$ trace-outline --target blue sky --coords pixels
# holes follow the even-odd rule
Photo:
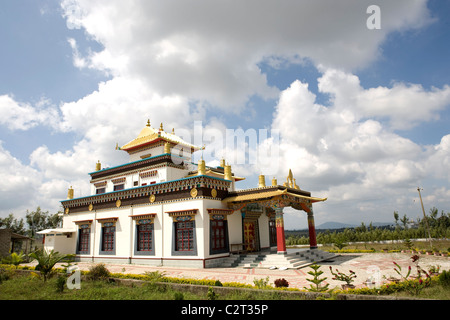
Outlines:
[[[89,175],[98,159],[107,165],[117,165],[128,159],[114,148],[115,143],[124,144],[136,136],[149,118],[155,126],[162,122],[169,127],[192,129],[194,121],[202,121],[205,131],[231,128],[281,130],[277,172],[272,174],[283,182],[290,167],[300,187],[328,200],[315,206],[316,224],[331,221],[354,223],[393,220],[393,211],[415,218],[421,215],[416,187],[422,186],[426,210],[434,206],[441,210],[450,211],[450,132],[448,124],[450,120],[450,4],[446,1],[339,1],[286,1],[281,5],[274,1],[218,2],[214,7],[206,1],[196,1],[190,6],[183,2],[135,1],[127,5],[120,1],[49,0],[44,1],[16,0],[3,2],[0,8],[0,127],[0,217],[11,213],[20,216],[38,206],[55,213],[69,186],[74,184],[76,196],[89,193]],[[255,187],[261,167],[235,164],[235,173],[247,177],[239,188]],[[380,5],[381,30],[368,30],[366,8],[372,4]],[[286,228],[307,227],[303,213],[286,210]]]

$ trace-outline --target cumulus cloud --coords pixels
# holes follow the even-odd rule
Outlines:
[[[342,67],[348,70],[363,67],[379,56],[379,46],[389,32],[421,27],[431,21],[425,0],[383,1],[377,1],[382,8],[382,28],[373,33],[366,26],[367,15],[366,10],[374,1],[354,1],[346,0],[337,2],[332,0],[310,1],[285,1],[281,3],[272,1],[197,1],[193,3],[184,1],[136,1],[130,2],[109,1],[64,0],[62,6],[69,27],[84,29],[88,35],[103,45],[105,49],[89,56],[91,67],[109,71],[113,74],[140,78],[162,95],[180,94],[194,100],[232,111],[240,111],[253,94],[266,98],[274,98],[279,91],[267,83],[266,77],[257,66],[259,62],[284,60],[296,64],[300,58],[308,58],[316,64],[328,67]]]
[[[15,100],[13,96],[9,95],[0,95],[0,125],[6,126],[9,130],[27,130],[38,125],[44,125],[50,127],[56,127],[59,121],[59,115],[56,107],[52,105],[48,99],[43,98],[37,103],[34,106],[28,103],[22,103]]]
[[[450,180],[450,135],[444,136],[439,144],[431,146],[421,146],[395,133],[396,124],[379,122],[366,105],[370,99],[360,97],[371,96],[374,89],[364,89],[360,86],[358,77],[330,69],[318,79],[320,90],[333,95],[329,105],[324,106],[317,103],[315,95],[308,88],[308,84],[295,80],[289,88],[281,92],[274,116],[272,127],[280,130],[281,136],[280,144],[281,164],[277,176],[284,178],[290,167],[297,178],[297,183],[301,188],[315,192],[329,198],[333,207],[322,211],[330,214],[339,212],[339,217],[350,219],[356,212],[363,219],[364,215],[374,214],[378,207],[387,221],[398,204],[397,201],[412,191],[427,178]],[[418,93],[416,86],[404,86],[399,84],[389,88],[382,88],[384,98],[378,98],[395,108],[400,108],[398,97],[402,97],[404,106],[409,105],[409,112],[420,109],[422,104],[429,106],[429,111],[450,106],[450,98],[447,94],[448,88],[426,91],[421,88]],[[396,112],[392,115],[385,111],[384,116],[398,120]],[[408,119],[420,120],[417,115],[412,115]],[[402,110],[406,118],[407,110]],[[422,114],[423,120],[429,119]],[[372,101],[373,106],[379,105]]]
[[[330,94],[333,105],[340,110],[347,110],[348,116],[354,119],[369,118],[373,118],[381,120],[387,120],[392,129],[410,129],[420,123],[426,121],[437,120],[439,116],[439,112],[445,109],[449,105],[450,97],[450,85],[445,85],[442,89],[436,88],[427,91],[419,84],[394,83],[391,88],[385,87],[380,87],[365,89],[361,86],[357,76],[337,69],[327,69],[319,80],[318,85],[320,91],[325,93]]]
[[[0,211],[3,214],[9,214],[9,210],[15,208],[20,204],[30,204],[38,192],[39,184],[42,178],[41,174],[36,170],[24,164],[16,158],[11,155],[8,151],[3,148],[3,142],[0,140],[0,201],[2,205]]]

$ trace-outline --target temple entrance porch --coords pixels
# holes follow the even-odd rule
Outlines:
[[[309,232],[310,250],[317,249],[317,244],[312,203],[320,201],[324,201],[327,199],[315,198],[310,196],[309,192],[277,185],[277,186],[259,188],[236,193],[236,195],[223,199],[227,204],[229,209],[240,212],[242,216],[242,237],[243,241],[241,250],[245,252],[257,252],[263,249],[275,247],[278,254],[287,254],[285,238],[284,217],[283,209],[286,207],[291,207],[297,210],[301,210],[307,213],[308,228]],[[265,247],[261,246],[261,242],[259,228],[263,228],[268,231],[268,236],[270,245]],[[263,214],[267,216],[262,225],[259,225],[260,218]]]

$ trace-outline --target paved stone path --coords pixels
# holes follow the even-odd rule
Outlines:
[[[253,280],[269,278],[269,284],[273,284],[276,279],[283,278],[289,282],[289,287],[304,289],[312,284],[305,279],[312,279],[308,272],[313,270],[309,267],[305,267],[300,269],[274,270],[262,268],[214,268],[200,269],[176,267],[154,266],[104,263],[109,271],[113,273],[144,274],[146,272],[158,271],[163,273],[167,276],[174,277],[196,279],[208,279],[219,280],[222,282],[238,282],[254,285]],[[323,273],[320,278],[328,277],[324,283],[329,283],[329,288],[340,287],[344,282],[331,279],[334,277],[330,272],[329,266],[347,274],[352,269],[357,275],[353,283],[357,288],[366,287],[365,281],[370,277],[382,283],[389,282],[385,280],[391,276],[398,278],[398,276],[394,270],[394,261],[402,267],[402,274],[406,275],[408,266],[412,267],[412,275],[416,274],[416,264],[411,262],[411,254],[403,253],[356,253],[352,254],[342,254],[329,261],[317,263],[322,267],[320,269]],[[441,270],[450,270],[450,257],[442,257],[421,255],[418,264],[427,271],[430,266],[440,266]],[[78,262],[77,265],[81,270],[88,270],[94,263]]]

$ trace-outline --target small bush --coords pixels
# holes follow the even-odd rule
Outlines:
[[[207,296],[207,300],[215,300],[217,299],[217,295],[214,291],[212,287],[209,287],[208,289]]]
[[[90,267],[89,269],[88,276],[91,280],[104,280],[110,277],[111,275],[110,271],[106,268],[105,264],[101,263]]]
[[[438,276],[438,280],[441,285],[446,288],[449,288],[450,286],[450,269],[449,271],[443,270],[441,274]]]
[[[289,284],[287,280],[283,278],[279,279],[276,279],[274,282],[274,284],[276,288],[285,287],[289,287]]]
[[[257,287],[258,289],[262,289],[268,286],[269,281],[269,277],[268,276],[264,279],[254,279],[253,282],[256,288]]]
[[[179,292],[175,292],[174,295],[174,300],[184,300],[184,296],[183,293]]]
[[[4,281],[9,280],[11,277],[11,271],[9,270],[4,269],[6,268],[0,268],[0,284]]]
[[[57,292],[61,293],[65,290],[64,289],[67,279],[67,277],[63,275],[59,275],[56,281],[56,288]]]

